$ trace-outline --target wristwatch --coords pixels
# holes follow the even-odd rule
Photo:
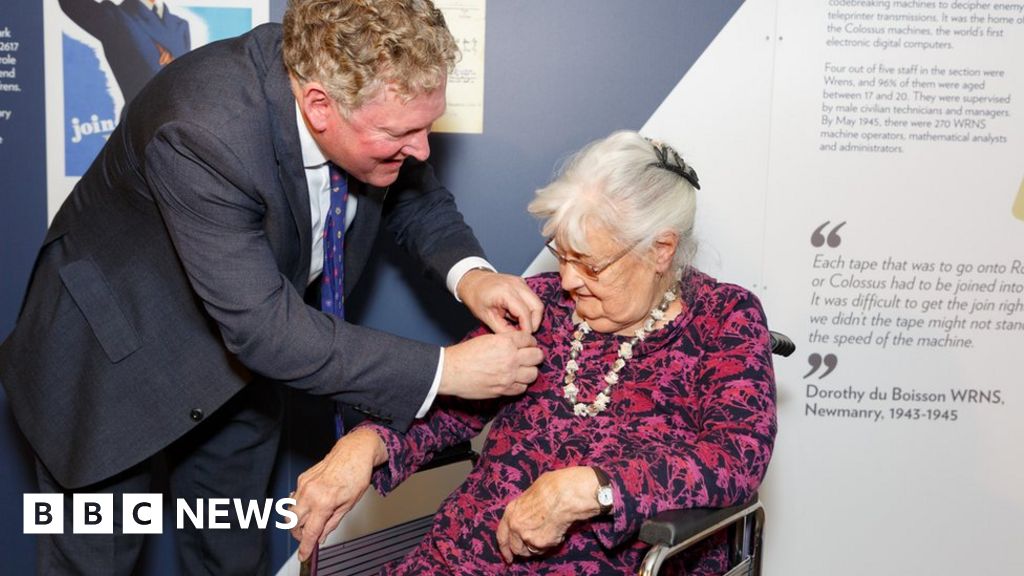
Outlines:
[[[600,515],[606,515],[611,512],[614,501],[613,491],[611,481],[605,472],[597,466],[591,466],[598,480],[599,486],[596,492],[596,499],[600,506]]]

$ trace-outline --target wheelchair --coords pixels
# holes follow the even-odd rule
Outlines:
[[[730,568],[723,576],[759,576],[761,572],[763,529],[765,517],[764,508],[756,494],[749,502],[728,508],[695,508],[664,511],[643,522],[638,538],[651,546],[638,571],[639,576],[654,576],[666,561],[712,536],[726,531]],[[300,571],[301,576],[369,576],[378,574],[383,565],[403,557],[417,546],[432,525],[433,517],[429,514],[358,538],[317,549]],[[475,464],[478,457],[467,441],[441,453],[422,470],[467,460]],[[770,331],[772,354],[788,357],[795,351],[795,344],[783,334]]]

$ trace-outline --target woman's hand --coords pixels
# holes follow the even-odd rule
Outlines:
[[[592,468],[580,466],[545,472],[525,491],[507,505],[496,532],[499,548],[505,562],[512,563],[514,556],[528,557],[542,555],[563,542],[566,533],[573,522],[590,518],[600,513],[600,506],[596,499],[596,493],[599,486],[597,478]]]
[[[362,497],[369,485],[373,468],[387,460],[387,452],[382,440],[375,432],[367,428],[357,428],[340,439],[325,458],[299,476],[296,490],[293,496],[297,503],[290,509],[298,516],[297,524],[291,531],[294,538],[300,542],[298,553],[300,561],[307,560],[317,542],[322,543],[328,534],[336,528],[344,516]]]

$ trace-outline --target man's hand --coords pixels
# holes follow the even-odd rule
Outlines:
[[[340,439],[325,458],[299,476],[296,490],[293,496],[297,503],[290,509],[298,516],[297,524],[291,531],[294,538],[300,542],[298,553],[300,561],[305,561],[310,555],[316,543],[322,543],[328,534],[336,528],[344,516],[359,500],[368,488],[373,468],[387,460],[386,448],[379,436],[370,429],[358,428]]]
[[[456,288],[457,295],[474,315],[496,333],[518,330],[530,333],[536,331],[541,322],[543,311],[543,304],[521,277],[479,269],[475,269],[467,272],[461,279]]]
[[[444,365],[438,393],[469,399],[483,399],[522,394],[537,377],[537,366],[543,359],[543,353],[536,345],[536,340],[528,332],[512,331],[499,334],[485,334],[445,348]]]
[[[597,477],[589,467],[580,466],[545,472],[522,494],[507,505],[496,532],[496,536],[501,554],[506,563],[511,563],[515,556],[528,557],[542,555],[563,543],[567,531],[573,522],[593,517],[600,513],[600,506],[595,498],[598,486]]]

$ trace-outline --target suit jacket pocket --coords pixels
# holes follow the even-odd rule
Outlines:
[[[111,362],[118,362],[137,350],[140,346],[138,333],[131,325],[118,305],[111,288],[99,268],[90,260],[78,260],[60,268],[60,275],[67,290],[82,313]]]

